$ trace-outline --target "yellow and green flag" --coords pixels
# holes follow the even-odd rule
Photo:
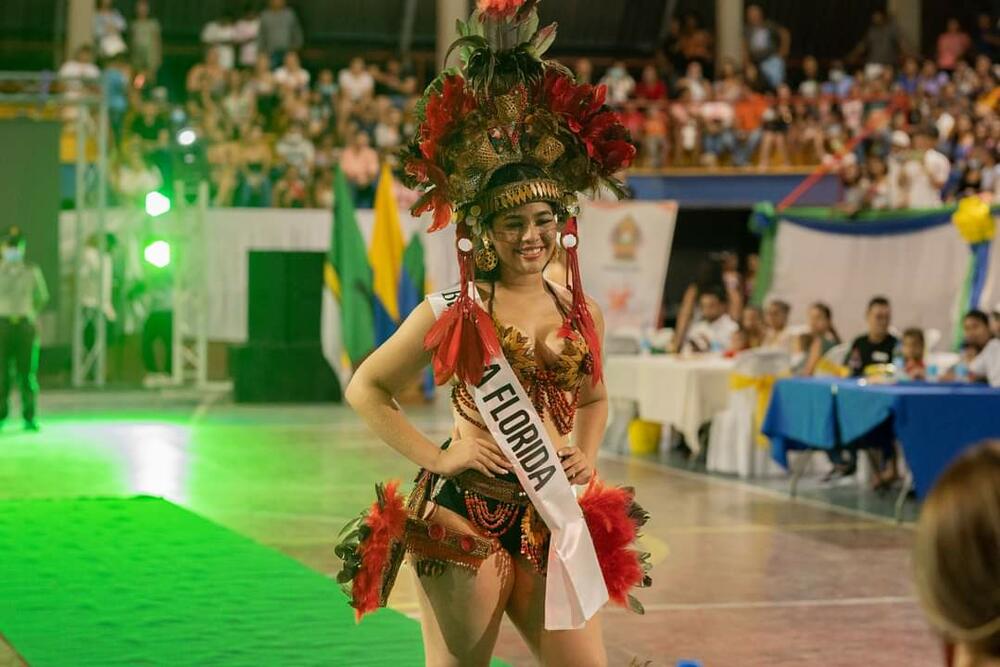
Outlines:
[[[330,246],[324,266],[324,285],[321,321],[321,333],[324,356],[338,375],[342,388],[344,388],[353,370],[375,346],[374,319],[372,306],[373,276],[364,239],[357,222],[351,190],[338,166],[334,169],[334,206]]]

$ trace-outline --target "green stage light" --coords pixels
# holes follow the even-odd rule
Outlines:
[[[144,259],[152,265],[158,268],[163,268],[169,265],[171,260],[171,251],[170,244],[162,240],[157,240],[147,245],[144,250]]]
[[[147,194],[145,200],[145,209],[148,216],[156,217],[168,212],[171,207],[170,199],[159,192],[154,191]]]

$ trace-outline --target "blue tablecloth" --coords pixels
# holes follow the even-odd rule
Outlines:
[[[789,378],[777,381],[774,386],[768,410],[762,425],[762,432],[771,439],[773,459],[787,468],[787,451],[793,449],[815,448],[831,449],[839,443],[834,390],[847,381],[837,379]]]
[[[918,383],[904,383],[895,385],[840,386],[836,397],[839,428],[844,442],[851,442],[891,416],[894,433],[902,448],[913,477],[918,496],[923,497],[929,491],[938,476],[961,451],[983,439],[1000,437],[1000,390],[981,385],[941,385]]]
[[[1000,390],[979,385],[904,383],[892,385],[872,385],[853,380],[822,378],[795,378],[781,380],[776,383],[762,431],[772,439],[772,456],[780,463],[787,466],[787,450],[806,447],[826,449],[855,441],[891,419],[894,436],[901,442],[919,496],[923,496],[954,457],[967,447],[983,439],[1000,437]]]

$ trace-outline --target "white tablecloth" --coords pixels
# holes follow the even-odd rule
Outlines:
[[[699,452],[698,428],[727,406],[729,391],[729,377],[734,361],[713,356],[679,357],[671,355],[609,355],[605,360],[605,379],[610,399],[631,400],[637,403],[640,418],[673,426],[684,435],[688,445],[695,452]]]

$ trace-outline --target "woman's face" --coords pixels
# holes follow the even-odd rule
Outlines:
[[[744,329],[756,331],[760,330],[763,326],[763,322],[761,314],[759,310],[753,307],[749,307],[743,309],[741,320],[741,324]]]
[[[557,220],[551,205],[546,202],[533,202],[515,208],[502,211],[494,216],[487,233],[495,248],[500,264],[508,271],[515,274],[532,274],[541,272],[553,254],[556,242]]]
[[[828,329],[829,329],[830,323],[825,314],[821,309],[813,307],[809,309],[808,317],[810,332],[816,335],[825,334]]]

